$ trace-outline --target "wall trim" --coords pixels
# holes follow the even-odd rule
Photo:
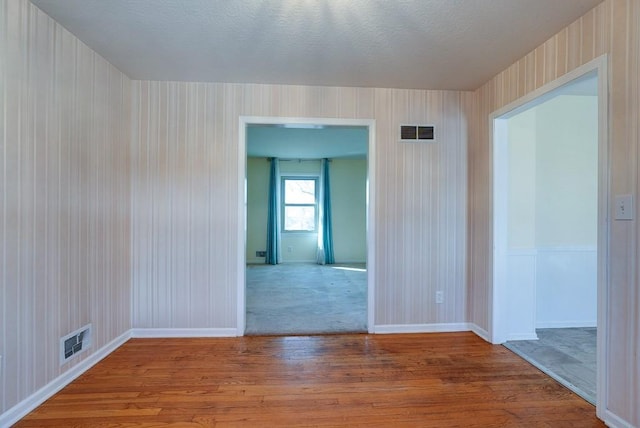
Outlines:
[[[131,330],[131,338],[186,338],[209,337],[235,337],[241,335],[236,328],[135,328]]]
[[[469,323],[469,324],[471,331],[482,339],[490,343],[491,343],[491,341],[489,333],[478,325],[474,323]]]
[[[58,376],[34,393],[0,415],[0,426],[10,426],[17,422],[44,402],[110,354],[131,338],[131,330],[128,330],[77,364]]]
[[[591,328],[589,327],[597,328],[597,320],[587,320],[575,321],[571,321],[545,322],[540,322],[536,324],[536,328]]]
[[[536,333],[523,333],[521,334],[509,334],[507,337],[507,341],[513,341],[532,340],[537,340],[539,339]]]
[[[457,332],[472,331],[469,323],[444,323],[440,324],[401,324],[379,325],[374,326],[374,334],[414,333],[425,333],[448,332]]]
[[[603,421],[608,427],[615,428],[637,428],[629,422],[612,413],[611,411],[605,409],[604,414]]]

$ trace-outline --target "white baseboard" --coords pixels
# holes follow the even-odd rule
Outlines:
[[[409,333],[425,333],[448,332],[454,332],[471,331],[470,325],[467,323],[445,323],[441,324],[408,324],[386,325],[375,325],[373,331],[376,334],[386,334]]]
[[[236,328],[135,328],[131,330],[131,337],[136,338],[182,338],[205,337],[232,337],[241,336]]]
[[[490,336],[488,332],[477,325],[477,324],[473,323],[469,323],[470,328],[472,332],[484,340],[490,343],[491,343]]]
[[[536,328],[593,328],[597,327],[597,320],[589,320],[587,321],[568,321],[546,322],[536,322]]]
[[[608,427],[613,428],[637,428],[636,426],[612,413],[609,410],[605,409],[604,414],[603,420]]]
[[[507,337],[507,341],[514,341],[533,340],[537,340],[539,339],[536,333],[523,333],[521,334],[509,334]]]
[[[0,427],[8,427],[17,422],[45,401],[70,383],[126,342],[131,336],[130,329],[95,352],[79,363],[57,377],[37,391],[19,403],[0,415]]]

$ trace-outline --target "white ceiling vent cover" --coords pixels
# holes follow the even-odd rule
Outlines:
[[[433,142],[435,139],[435,129],[434,125],[400,125],[400,142]]]
[[[74,356],[90,348],[91,344],[92,332],[91,323],[65,336],[60,339],[60,365],[68,361]]]

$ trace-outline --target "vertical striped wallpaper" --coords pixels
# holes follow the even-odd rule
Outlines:
[[[472,94],[456,92],[262,85],[185,83],[133,81],[133,156],[132,161],[133,323],[135,327],[172,328],[232,328],[236,326],[237,258],[239,243],[236,238],[239,224],[237,181],[239,116],[318,117],[376,119],[376,296],[376,325],[466,322],[465,270],[466,198],[466,118],[464,110],[471,105]],[[398,135],[399,123],[435,123],[438,139],[437,143],[399,144]],[[437,306],[434,301],[436,289],[445,292],[445,303]]]
[[[0,385],[0,414],[32,394],[66,370],[130,328],[130,166],[129,162],[130,80],[30,3],[23,0],[2,0],[0,4],[0,193],[0,353],[3,357]],[[59,365],[59,338],[87,324],[93,325],[92,351],[82,354],[74,361]]]
[[[602,54],[608,54],[610,87],[609,111],[610,123],[609,151],[610,163],[610,195],[632,193],[638,201],[640,184],[640,175],[638,170],[640,134],[640,0],[607,0],[560,32],[477,90],[469,130],[469,258],[468,319],[483,328],[488,328],[492,257],[491,151],[489,144],[489,115],[498,109]],[[608,313],[609,360],[606,368],[609,377],[607,409],[635,426],[640,426],[640,364],[638,357],[640,350],[640,280],[638,268],[640,230],[637,219],[630,222],[612,221],[610,235],[610,289]]]
[[[465,111],[471,99],[471,93],[453,92],[376,89],[375,93],[377,202],[376,213],[376,324],[410,324],[466,322],[466,302],[465,285],[467,152],[466,118]],[[398,126],[403,123],[426,123],[435,125],[435,143],[398,143]],[[438,289],[444,292],[444,304],[435,304],[435,293]]]

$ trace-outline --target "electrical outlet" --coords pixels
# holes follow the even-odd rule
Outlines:
[[[290,246],[287,247],[287,252],[290,253],[292,252],[292,247]]]
[[[437,305],[438,304],[442,304],[444,301],[444,296],[442,291],[436,291],[435,297]]]
[[[266,251],[256,251],[256,257],[266,257]]]

